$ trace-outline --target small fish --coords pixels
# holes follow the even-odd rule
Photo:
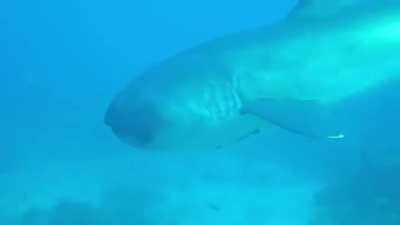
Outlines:
[[[210,202],[207,204],[210,209],[214,211],[220,211],[221,210],[220,206],[214,203]]]

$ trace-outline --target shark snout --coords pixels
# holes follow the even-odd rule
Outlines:
[[[119,139],[131,145],[138,147],[145,147],[152,141],[160,125],[161,118],[155,108],[149,103],[140,102],[124,101],[125,96],[119,96],[110,104],[105,117],[105,124],[109,126]]]

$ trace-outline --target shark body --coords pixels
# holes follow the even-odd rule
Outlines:
[[[328,119],[330,109],[345,100],[394,79],[400,79],[400,1],[392,0],[367,3],[355,0],[330,1],[326,0],[301,0],[286,19],[268,27],[245,31],[205,43],[174,56],[149,69],[143,74],[137,77],[113,99],[106,115],[105,121],[122,140],[138,148],[151,149],[184,149],[220,147],[275,126],[305,136],[336,139],[345,137]]]

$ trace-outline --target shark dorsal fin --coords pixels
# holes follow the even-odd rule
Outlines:
[[[297,4],[293,10],[291,14],[295,16],[304,17],[320,17],[333,16],[341,13],[348,10],[353,9],[360,6],[360,5],[364,5],[371,2],[376,0],[298,0]],[[385,1],[395,1],[393,0],[382,0]]]

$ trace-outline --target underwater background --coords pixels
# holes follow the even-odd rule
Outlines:
[[[360,115],[356,117],[349,117],[348,130],[361,127],[368,132],[363,145],[347,140],[336,144],[315,142],[282,131],[270,136],[257,136],[222,151],[186,152],[147,152],[132,148],[120,142],[103,122],[106,109],[113,96],[143,69],[187,48],[226,34],[272,23],[285,16],[296,2],[290,0],[205,1],[159,0],[137,1],[118,0],[112,1],[75,0],[65,1],[40,0],[36,1],[17,0],[0,2],[0,225],[207,225],[220,224],[295,225],[400,224],[400,145],[398,139],[400,104],[399,84],[391,83],[375,91],[370,98],[349,100],[348,115]]]

